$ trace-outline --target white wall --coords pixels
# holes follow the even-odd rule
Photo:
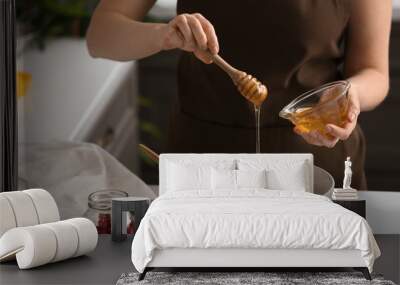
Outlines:
[[[366,200],[366,210],[367,220],[375,234],[400,234],[400,192],[372,191],[359,191],[359,197]]]

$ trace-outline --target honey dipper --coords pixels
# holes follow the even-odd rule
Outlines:
[[[233,67],[229,64],[221,57],[218,55],[212,55],[210,52],[209,55],[212,59],[215,64],[216,64],[229,75],[241,94],[243,96],[257,107],[260,107],[268,95],[268,91],[265,85],[264,85],[254,77],[247,73],[239,70]]]

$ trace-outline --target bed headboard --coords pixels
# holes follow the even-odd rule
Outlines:
[[[307,170],[305,174],[307,183],[306,187],[306,191],[313,193],[313,155],[304,153],[305,154],[271,154],[267,153],[259,154],[195,154],[161,154],[159,161],[159,195],[164,194],[167,190],[167,174],[168,164],[171,162],[180,162],[183,160],[198,161],[202,161],[206,160],[211,162],[213,161],[230,160],[235,161],[239,159],[260,159],[267,160],[270,162],[279,161],[283,161],[304,162]]]

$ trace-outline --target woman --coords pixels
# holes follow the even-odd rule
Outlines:
[[[338,183],[343,178],[343,162],[349,155],[353,162],[353,187],[366,190],[366,181],[364,172],[365,140],[357,121],[360,112],[371,110],[383,102],[388,90],[388,48],[392,9],[390,0],[341,0],[219,1],[178,0],[176,17],[167,24],[140,22],[154,3],[150,0],[102,0],[94,13],[87,37],[88,47],[92,56],[121,60],[130,60],[144,58],[160,51],[178,48],[187,51],[181,55],[178,71],[179,98],[172,115],[168,151],[173,152],[255,152],[254,115],[246,100],[239,94],[229,77],[213,64],[205,51],[220,55],[234,66],[253,75],[269,87],[269,96],[262,107],[262,117],[261,152],[309,152],[314,154],[315,164],[329,171]],[[350,96],[351,103],[348,114],[348,123],[342,128],[332,124],[325,127],[334,139],[328,140],[317,132],[301,133],[287,121],[279,118],[278,114],[282,107],[305,91],[338,79],[346,79],[351,83]]]

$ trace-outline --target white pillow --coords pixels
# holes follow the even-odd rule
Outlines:
[[[309,170],[305,161],[288,160],[270,161],[263,159],[240,159],[237,161],[239,170],[261,170],[265,169],[267,176],[267,188],[275,190],[301,191],[305,192],[309,184],[308,177]]]
[[[223,189],[226,190],[237,190],[243,188],[266,188],[267,184],[266,170],[253,170],[249,171],[245,170],[212,169],[212,189],[215,190]]]
[[[267,188],[267,171],[264,169],[260,170],[235,170],[236,174],[237,188]]]
[[[235,190],[236,188],[236,170],[226,169],[217,169],[213,168],[212,171],[212,179],[211,177],[212,185],[212,189],[215,190],[222,189],[226,189]]]
[[[167,170],[166,185],[167,191],[201,190],[212,190],[212,185],[211,168],[220,169],[235,169],[236,164],[236,160],[232,159],[228,160],[214,160],[205,158],[196,160],[186,158],[184,159],[174,159],[167,162]]]
[[[306,179],[303,171],[300,167],[289,172],[285,172],[274,170],[268,171],[267,176],[268,184],[268,188],[276,190],[299,191],[306,192],[307,186]]]
[[[207,189],[211,189],[211,167],[203,166],[199,167],[182,165],[181,164],[169,163],[167,186],[168,190],[173,191],[178,191]]]

